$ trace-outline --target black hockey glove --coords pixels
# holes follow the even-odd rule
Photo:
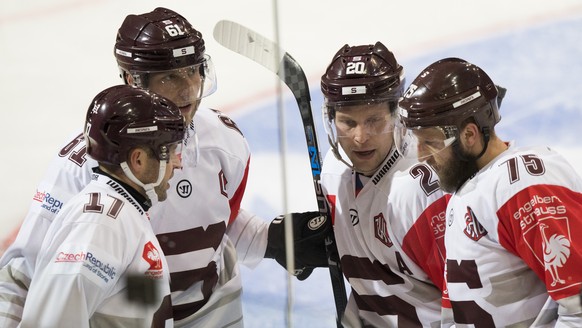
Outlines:
[[[324,239],[331,231],[331,222],[327,222],[327,217],[322,215],[318,212],[305,212],[303,213],[292,213],[289,215],[293,221],[295,268],[294,275],[300,280],[305,280],[312,272],[315,267],[327,267],[328,263]],[[284,224],[285,216],[281,215],[273,220],[269,227],[267,248],[264,258],[274,258],[282,267],[286,268],[286,261]]]

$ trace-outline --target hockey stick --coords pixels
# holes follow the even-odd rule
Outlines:
[[[225,47],[254,61],[276,74],[292,92],[298,105],[303,124],[311,166],[312,178],[320,213],[330,218],[327,204],[320,185],[321,161],[312,112],[308,82],[301,67],[293,57],[279,47],[276,43],[253,31],[241,25],[231,21],[222,20],[217,23],[214,29],[214,37],[216,41]],[[334,238],[333,233],[326,238],[326,248],[329,268],[337,314],[337,325],[341,328],[341,319],[347,304],[347,298],[344,280],[339,261],[339,257]]]

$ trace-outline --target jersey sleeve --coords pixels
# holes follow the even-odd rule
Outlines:
[[[230,198],[229,203],[231,211],[231,214],[229,219],[229,223],[232,223],[236,218],[239,212],[241,204],[246,188],[248,178],[248,174],[250,161],[250,156],[246,164],[242,178],[233,196]]]
[[[22,307],[33,272],[37,257],[42,241],[54,218],[60,211],[66,202],[88,184],[91,178],[92,168],[98,164],[86,156],[86,149],[82,134],[76,133],[63,145],[50,163],[32,198],[29,209],[23,221],[14,241],[8,248],[0,260],[0,265],[7,274],[0,274],[0,298],[10,299],[12,302],[0,302],[0,321],[21,316]]]
[[[26,302],[21,323],[21,327],[36,327],[40,324],[47,327],[89,327],[89,321],[92,305],[98,302],[102,297],[102,290],[91,281],[85,277],[80,275],[43,275],[38,276],[36,282],[39,284],[34,286],[29,293],[29,297]]]
[[[0,261],[0,266],[5,266],[13,257],[25,257],[30,266],[34,265],[35,255],[38,251],[47,228],[66,202],[84,188],[91,181],[92,167],[98,166],[96,162],[86,156],[86,148],[82,134],[77,134],[61,148],[49,165],[44,176],[38,185],[32,198],[28,212],[22,224],[19,232],[14,242],[8,249]]]
[[[269,223],[257,216],[241,208],[236,219],[227,229],[227,234],[235,246],[238,257],[238,261],[251,268],[256,267],[263,258],[266,252]]]
[[[403,249],[412,260],[426,272],[430,279],[439,289],[444,290],[444,265],[446,256],[444,244],[444,238],[445,220],[444,216],[449,195],[447,194],[440,197],[428,205],[416,220],[404,238]]]
[[[92,223],[99,219],[100,214],[83,214],[85,222],[66,223],[51,227],[42,246],[23,312],[22,323],[24,327],[35,326],[42,322],[42,326],[53,327],[88,327],[90,318],[104,300],[111,294],[124,271],[124,254],[134,250],[128,249],[121,232],[107,225]],[[80,211],[74,211],[67,213],[69,217],[79,216]]]
[[[578,237],[582,232],[582,179],[572,174],[573,170],[563,158],[550,155],[536,155],[526,154],[504,162],[509,168],[506,178],[511,184],[509,197],[497,210],[499,243],[510,252],[519,257],[528,265],[545,284],[549,294],[560,306],[560,321],[569,322],[573,319],[577,326],[582,326],[582,308],[579,297],[582,284],[582,272],[579,268],[582,264],[582,240]]]
[[[200,108],[194,118],[197,131],[204,137],[199,140],[198,147],[215,157],[217,164],[224,170],[220,173],[221,187],[221,192],[229,198],[230,213],[229,218],[229,224],[236,220],[246,188],[251,160],[250,148],[246,139],[234,120],[227,115],[218,110],[205,108]]]
[[[406,170],[399,174],[394,176],[392,190],[389,195],[388,205],[392,210],[394,219],[391,223],[397,238],[401,238],[400,242],[403,250],[411,259],[414,263],[422,269],[437,288],[443,290],[444,284],[444,262],[446,257],[444,243],[445,219],[446,208],[450,195],[443,192],[439,187],[436,173],[427,165],[422,163],[417,163],[412,165]]]
[[[582,242],[577,238],[582,232],[582,194],[561,186],[551,185],[534,185],[519,192],[505,203],[497,212],[499,219],[499,234],[500,244],[515,255],[521,257],[546,285],[548,292],[553,299],[570,307],[582,310],[579,303],[580,286],[582,285],[582,274],[580,267],[582,260]],[[568,299],[575,298],[575,303]]]

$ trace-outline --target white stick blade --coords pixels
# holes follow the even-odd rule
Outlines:
[[[254,31],[246,27],[231,21],[225,20],[221,20],[214,27],[213,35],[216,41],[223,46],[256,62],[273,72],[278,73],[285,51],[280,48],[277,44]]]

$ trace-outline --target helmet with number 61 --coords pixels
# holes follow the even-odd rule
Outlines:
[[[190,83],[192,90],[188,93],[189,101],[200,99],[213,93],[216,89],[216,80],[214,68],[210,56],[205,54],[205,44],[201,33],[194,28],[183,16],[169,9],[159,7],[148,13],[137,15],[128,15],[125,19],[118,31],[114,49],[114,53],[124,81],[145,88],[150,88],[151,81],[160,76],[158,87],[163,89],[153,91],[159,94],[170,97],[167,93],[174,89],[183,89],[185,83]],[[179,105],[180,99],[171,99]]]

